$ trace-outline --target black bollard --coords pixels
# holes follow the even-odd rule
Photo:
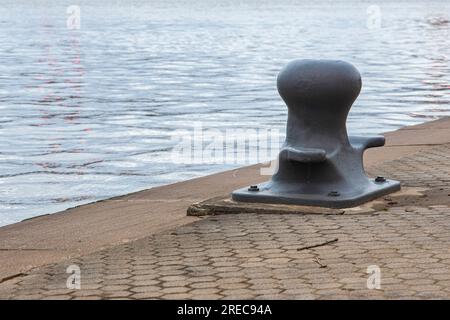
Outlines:
[[[386,194],[400,190],[400,183],[380,177],[371,179],[366,176],[363,165],[363,151],[368,148],[383,146],[385,142],[384,136],[364,137],[347,135],[346,122],[347,116],[352,104],[361,91],[361,75],[354,66],[344,61],[320,60],[296,60],[291,62],[279,73],[277,81],[278,91],[288,107],[286,139],[279,154],[278,170],[268,182],[237,190],[232,193],[232,199],[236,201],[306,205],[336,208],[353,207]]]

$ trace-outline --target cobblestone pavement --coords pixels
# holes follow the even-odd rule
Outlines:
[[[38,268],[0,284],[0,299],[75,299],[124,298],[141,299],[151,298],[164,299],[233,299],[247,298],[254,299],[314,299],[417,298],[421,299],[450,298],[450,198],[444,204],[421,206],[396,206],[394,202],[388,209],[370,214],[348,215],[244,214],[212,216],[163,234],[146,238],[65,262]],[[442,145],[422,153],[384,164],[373,173],[399,179],[406,186],[428,187],[450,195],[450,145]],[[81,289],[67,289],[66,282],[69,275],[65,270],[72,264],[79,265],[81,272]],[[375,275],[367,274],[376,265],[381,273],[380,289],[368,289],[368,279],[373,280]]]

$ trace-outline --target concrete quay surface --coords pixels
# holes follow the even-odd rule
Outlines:
[[[0,228],[0,299],[40,299],[159,298],[163,299],[186,298],[278,298],[282,299],[357,298],[450,298],[450,155],[450,117],[386,133],[387,143],[385,147],[368,150],[364,156],[369,175],[381,175],[401,181],[404,187],[421,190],[421,196],[401,200],[385,197],[386,207],[370,214],[316,215],[288,214],[238,214],[213,216],[202,218],[186,216],[186,208],[194,202],[225,195],[236,188],[268,179],[259,175],[259,165],[247,167],[94,203]],[[81,289],[67,289],[66,282],[70,274],[65,272],[70,264],[79,266],[81,273]],[[379,268],[381,289],[367,289],[368,271],[372,265]]]

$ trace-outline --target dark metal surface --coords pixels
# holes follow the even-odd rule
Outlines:
[[[278,91],[288,107],[288,114],[286,140],[279,154],[279,169],[268,182],[255,186],[240,189],[232,192],[232,199],[236,201],[310,205],[337,208],[352,207],[400,189],[400,183],[383,177],[371,179],[366,176],[363,166],[363,153],[367,148],[383,146],[386,139],[382,136],[367,137],[355,136],[347,137],[346,120],[352,104],[361,91],[361,76],[357,69],[352,65],[343,61],[321,60],[295,60],[290,63],[279,73],[277,81]]]

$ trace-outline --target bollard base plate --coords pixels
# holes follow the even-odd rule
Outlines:
[[[258,185],[258,191],[250,190],[248,187],[236,190],[232,194],[232,200],[239,202],[266,203],[279,204],[289,204],[296,205],[317,206],[331,208],[348,208],[357,206],[380,197],[400,190],[400,182],[393,180],[386,180],[382,183],[379,183],[370,181],[365,185],[359,188],[355,188],[350,191],[340,191],[338,187],[333,190],[328,190],[322,194],[316,193],[303,193],[297,191],[304,189],[304,186],[299,187],[294,184],[290,190],[280,190],[280,188],[275,188],[268,182]]]

